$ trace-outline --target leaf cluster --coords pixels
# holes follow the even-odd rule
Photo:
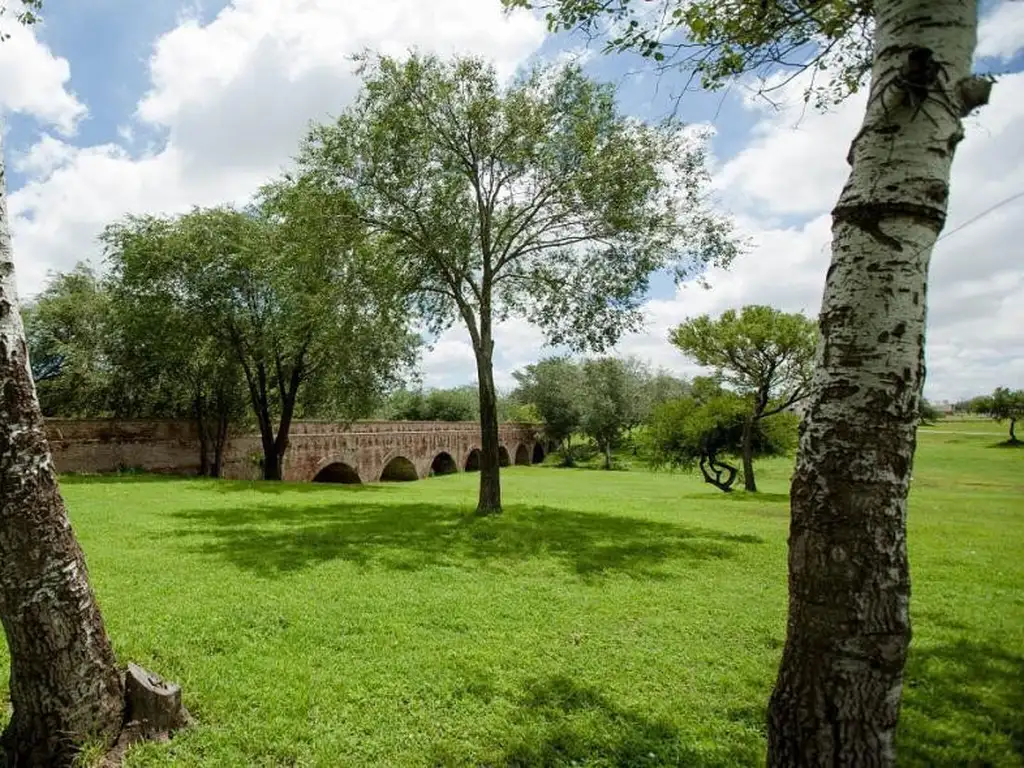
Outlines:
[[[662,67],[688,69],[705,89],[718,90],[743,75],[752,74],[761,78],[760,93],[767,94],[809,69],[814,73],[804,96],[822,109],[857,91],[871,69],[874,0],[502,0],[506,8],[544,9],[549,28],[554,32],[580,30],[589,36],[604,38],[606,52],[632,51]],[[819,82],[818,73],[826,73],[825,82]]]

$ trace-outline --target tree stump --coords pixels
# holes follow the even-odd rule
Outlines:
[[[189,726],[191,718],[181,701],[181,689],[179,685],[171,683],[133,663],[129,663],[126,674],[125,689],[126,704],[125,719],[125,731],[134,733],[143,738],[151,739],[169,736],[171,732]]]

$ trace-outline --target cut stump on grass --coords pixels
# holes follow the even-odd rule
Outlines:
[[[124,725],[115,744],[95,768],[119,768],[129,747],[144,741],[168,741],[175,732],[193,725],[193,719],[182,703],[181,688],[178,684],[170,682],[134,663],[129,663],[125,675],[125,716]]]
[[[143,739],[158,739],[167,737],[175,731],[188,726],[191,722],[191,717],[182,704],[180,686],[170,682],[134,663],[129,663],[126,674],[125,685],[126,710],[124,732],[135,732]]]

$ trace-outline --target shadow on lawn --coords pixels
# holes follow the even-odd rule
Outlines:
[[[614,571],[657,578],[669,576],[657,566],[676,560],[703,561],[734,557],[742,545],[763,543],[757,536],[730,534],[710,529],[545,507],[509,506],[500,518],[482,518],[462,513],[450,506],[427,504],[378,504],[349,501],[336,504],[304,507],[291,504],[254,506],[225,509],[197,509],[177,514],[185,524],[179,534],[193,541],[199,552],[219,556],[239,567],[268,576],[339,559],[365,566],[381,566],[399,570],[415,570],[434,565],[506,565],[544,556],[555,559],[582,577],[597,577]]]
[[[582,765],[623,766],[685,766],[689,768],[716,768],[756,764],[761,759],[763,744],[759,736],[741,741],[731,739],[700,751],[684,743],[685,738],[671,721],[621,706],[598,689],[581,684],[566,676],[558,675],[527,684],[513,711],[499,757],[486,760],[482,764],[512,768]],[[432,756],[431,764],[451,766],[472,764],[460,756],[442,748]]]
[[[1024,656],[994,644],[961,640],[932,648],[911,649],[905,676],[903,713],[897,739],[897,750],[902,764],[919,766],[988,765],[1024,765]]]

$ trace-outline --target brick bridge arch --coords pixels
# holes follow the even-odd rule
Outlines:
[[[476,422],[404,422],[360,421],[348,425],[322,422],[298,422],[293,425],[284,462],[284,480],[295,482],[374,482],[468,471],[479,469],[480,428]],[[198,442],[194,425],[188,422],[91,420],[49,420],[46,427],[56,466],[60,472],[110,472],[127,467],[149,471],[187,474],[198,472]],[[543,459],[545,448],[536,425],[506,424],[499,428],[500,444],[509,464],[532,464]],[[261,454],[259,435],[236,435],[225,448],[224,477],[235,479],[254,479],[260,477],[257,462]]]
[[[362,482],[376,482],[397,479],[398,472],[384,472],[401,458],[412,464],[418,480],[437,474],[470,471],[478,467],[474,460],[474,452],[480,449],[480,427],[474,422],[358,422],[347,427],[335,424],[306,422],[295,424],[284,463],[284,479],[291,481],[312,481],[326,468],[336,463],[353,467]],[[508,455],[508,464],[527,465],[532,464],[538,445],[543,452],[536,426],[509,424],[499,428],[500,445]]]

